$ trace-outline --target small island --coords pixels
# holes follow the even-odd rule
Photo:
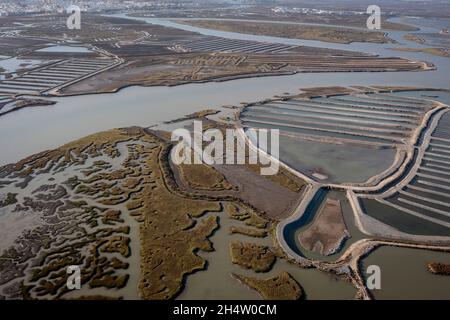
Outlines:
[[[433,262],[428,264],[428,270],[432,273],[438,275],[450,276],[450,264],[446,264],[437,262]]]

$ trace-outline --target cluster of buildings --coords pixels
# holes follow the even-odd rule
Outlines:
[[[62,12],[71,5],[76,5],[80,7],[82,11],[98,12],[112,10],[132,10],[158,8],[171,7],[190,6],[196,3],[196,1],[166,1],[162,0],[158,1],[151,1],[129,0],[125,1],[115,0],[44,0],[0,0],[0,16],[9,15],[19,15],[31,13]]]
[[[340,15],[344,15],[355,14],[353,15],[361,14],[365,14],[365,12],[361,11],[347,11],[325,10],[312,8],[292,7],[277,6],[271,9],[271,11],[275,13],[279,13],[281,14],[288,13],[309,14],[320,14],[333,15],[331,14]]]

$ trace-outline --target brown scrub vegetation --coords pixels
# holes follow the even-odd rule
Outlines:
[[[17,195],[18,194],[9,193],[3,198],[5,199],[0,199],[0,208],[8,206],[16,203],[17,201],[16,197]]]
[[[267,231],[243,227],[237,226],[231,226],[229,229],[230,233],[233,234],[240,234],[252,237],[261,238],[263,238],[267,236]]]
[[[202,28],[213,29],[224,31],[280,37],[287,38],[310,40],[315,40],[338,43],[364,42],[377,43],[382,43],[393,42],[382,32],[373,32],[333,27],[316,26],[282,23],[261,22],[251,21],[236,21],[216,20],[212,21],[204,20],[183,20],[182,23]]]
[[[429,271],[434,274],[441,275],[450,276],[450,264],[446,264],[437,262],[432,262],[427,265]]]
[[[208,238],[218,226],[216,216],[201,217],[208,212],[219,212],[222,207],[219,202],[203,200],[198,196],[181,195],[169,188],[168,155],[169,146],[159,138],[136,127],[98,133],[67,144],[57,149],[43,152],[20,161],[13,166],[2,168],[2,178],[22,179],[27,182],[20,184],[25,190],[37,176],[48,174],[54,175],[74,167],[82,167],[81,174],[69,178],[61,185],[43,185],[26,197],[24,203],[16,203],[15,211],[36,212],[48,223],[22,235],[13,246],[2,254],[0,266],[1,273],[0,282],[1,295],[26,299],[47,297],[62,298],[69,292],[66,286],[67,274],[65,269],[70,265],[79,265],[81,269],[81,284],[90,288],[125,288],[129,279],[130,255],[140,253],[131,251],[131,232],[137,232],[140,238],[141,272],[139,289],[144,299],[165,299],[173,297],[182,289],[184,276],[205,267],[206,261],[195,253],[199,250],[214,250]],[[129,223],[129,214],[138,222],[138,231]],[[28,264],[29,258],[36,261],[31,269]],[[11,195],[8,204],[14,204]],[[89,162],[94,163],[86,167]]]
[[[194,189],[201,190],[213,190],[217,191],[224,190],[230,190],[234,187],[229,183],[228,183],[223,175],[209,166],[202,164],[181,164],[179,167],[182,179],[188,186]]]
[[[242,208],[233,204],[227,204],[226,207],[227,212],[230,218],[236,220],[243,221],[246,225],[258,228],[263,229],[268,225],[268,221],[263,218],[259,216],[252,210],[247,208],[247,209]]]
[[[288,272],[282,272],[274,277],[264,279],[242,276],[244,275],[233,274],[233,276],[241,282],[246,285],[250,288],[256,290],[260,294],[263,299],[270,300],[297,300],[303,297],[303,291],[301,287],[298,283]]]
[[[269,271],[272,267],[276,260],[275,254],[267,247],[254,244],[250,243],[242,243],[237,241],[230,244],[230,250],[232,261],[235,264],[239,265],[244,268],[252,270],[256,272],[265,272]]]

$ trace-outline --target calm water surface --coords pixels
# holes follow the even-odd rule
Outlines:
[[[450,277],[446,276],[434,275],[427,270],[427,264],[430,262],[450,263],[450,254],[422,250],[397,248],[393,247],[381,247],[368,256],[363,262],[364,266],[373,265],[378,265],[381,269],[381,290],[372,290],[375,299],[450,299]]]

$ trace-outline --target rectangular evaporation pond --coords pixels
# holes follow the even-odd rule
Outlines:
[[[429,163],[436,166],[442,166],[444,170],[445,171],[450,165],[450,159],[441,157],[438,157],[436,153],[433,153],[429,151],[427,151],[423,159],[424,161],[428,161],[428,163]]]
[[[450,164],[450,160],[447,154],[439,154],[434,152],[428,151],[425,152],[424,160],[431,161],[429,162],[434,162],[437,164],[443,165],[445,166]]]
[[[328,136],[335,136],[339,134],[345,135],[353,137],[359,137],[363,138],[372,136],[367,136],[367,134],[377,135],[377,132],[371,132],[358,130],[354,129],[344,128],[323,124],[312,124],[310,125],[306,123],[302,124],[298,124],[300,127],[296,127],[297,124],[292,124],[287,121],[282,122],[277,120],[276,123],[264,123],[264,119],[256,117],[254,118],[245,118],[244,121],[247,122],[258,123],[264,126],[269,125],[274,126],[279,129],[283,131],[288,131],[307,130],[311,131],[313,135],[321,135],[322,132]],[[378,138],[382,139],[386,134],[382,135],[380,132],[379,137],[376,136],[372,138],[378,139]],[[384,139],[389,139],[390,142],[394,137],[388,137]]]
[[[249,44],[241,47],[240,50],[243,52],[259,53],[274,52],[272,51],[277,50],[281,49],[285,50],[285,46],[283,45],[277,45],[261,43],[256,43],[258,44]]]
[[[0,83],[0,88],[4,89],[19,90],[34,90],[36,87],[27,86],[23,85],[17,85],[4,83]],[[39,88],[36,89],[40,90]]]
[[[446,189],[441,186],[437,184],[430,183],[421,179],[417,179],[408,186],[413,187],[421,188],[426,190],[430,190],[430,192],[440,193],[446,195],[450,195],[450,188],[448,189]]]
[[[406,120],[401,121],[380,119],[360,114],[350,115],[335,113],[326,112],[321,110],[314,111],[300,110],[288,110],[283,112],[293,117],[303,117],[310,118],[325,119],[329,121],[343,121],[352,122],[369,127],[372,123],[386,126],[387,127],[403,127],[413,129],[416,127],[413,124]],[[272,110],[265,111],[256,111],[262,114],[265,112],[269,114],[274,114]]]
[[[449,113],[448,112],[442,116],[438,123],[438,129],[448,129],[450,125],[450,120],[445,116]]]
[[[403,189],[409,193],[413,194],[433,200],[442,202],[450,204],[450,193],[443,193],[441,192],[439,193],[428,188],[424,188],[424,187],[417,189],[416,186],[409,186]]]
[[[272,45],[268,44],[270,45],[261,45],[257,47],[245,50],[254,53],[270,53],[278,48],[280,48],[280,46],[276,46]]]
[[[422,97],[408,97],[394,94],[390,93],[358,93],[354,95],[357,97],[361,97],[376,101],[385,101],[389,102],[391,101],[395,103],[417,104],[418,105],[427,105],[430,103],[429,99],[425,99]]]
[[[23,90],[21,89],[28,90],[30,89],[35,90],[40,90],[51,87],[53,85],[45,84],[30,84],[19,82],[12,82],[10,83],[0,83],[0,87],[5,88]]]
[[[377,101],[390,103],[390,102],[394,103],[424,106],[429,105],[429,101],[419,98],[420,99],[415,99],[396,97],[383,94],[372,94],[368,93],[370,94],[366,94],[352,95],[351,97],[359,98],[361,99],[365,99],[377,102]]]
[[[424,160],[421,162],[421,166],[427,168],[435,169],[438,170],[442,170],[445,172],[446,172],[450,173],[450,163],[446,165],[446,164],[441,163],[437,163],[429,160]]]
[[[238,48],[244,46],[245,46],[245,44],[239,43],[232,43],[228,42],[230,43],[215,43],[211,44],[205,43],[207,44],[194,45],[190,45],[189,48],[195,50],[215,50],[219,51],[222,50],[226,50],[234,48]]]
[[[60,71],[74,73],[81,73],[83,74],[88,72],[89,71],[79,69],[66,66],[61,66],[57,67],[53,67],[48,69],[50,71]]]
[[[93,66],[80,64],[70,63],[66,63],[62,65],[65,68],[73,68],[83,70],[96,70],[101,66]]]
[[[394,197],[387,200],[388,202],[401,207],[412,211],[431,218],[438,220],[443,222],[450,223],[450,217],[448,217],[433,211],[425,208],[424,206],[431,207],[427,204],[413,198],[409,197],[405,195],[401,195]],[[428,221],[427,219],[421,219],[424,221]],[[448,230],[450,233],[450,228]]]
[[[277,104],[264,104],[266,105],[255,107],[249,107],[250,110],[263,110],[271,113],[282,112],[295,115],[306,112],[312,112],[320,114],[333,116],[334,115],[347,117],[351,118],[355,117],[360,118],[372,119],[375,121],[379,120],[384,121],[392,121],[406,124],[407,125],[412,126],[413,123],[417,123],[419,119],[413,119],[410,117],[405,117],[401,115],[389,114],[383,114],[362,110],[348,108],[344,109],[325,106],[299,106],[297,107],[289,105]]]
[[[360,201],[361,205],[366,213],[370,216],[403,232],[420,235],[450,236],[450,229],[440,225],[414,216],[396,209],[396,208],[386,205],[374,199],[361,198]]]
[[[436,172],[436,170],[439,171],[439,169],[430,168],[424,167],[426,168],[419,168],[418,172],[418,176],[425,175],[430,177],[430,179],[433,179],[440,182],[443,185],[450,185],[450,176],[447,171],[446,173],[445,171],[441,172]]]
[[[408,126],[412,126],[413,122],[417,122],[410,119],[402,117],[392,117],[383,115],[363,113],[356,110],[349,111],[337,110],[331,110],[319,107],[301,107],[296,109],[292,108],[274,107],[269,104],[268,105],[255,108],[256,107],[250,107],[249,110],[264,110],[261,112],[275,113],[279,113],[290,114],[294,116],[300,116],[304,114],[313,115],[320,115],[332,117],[339,117],[347,119],[364,119],[370,123],[374,121],[385,123],[398,124],[396,123],[402,124],[403,123]]]
[[[450,125],[450,112],[447,111],[442,117],[441,116],[440,123],[442,122],[445,126],[446,126]]]
[[[373,123],[377,124],[381,127],[389,129],[403,128],[406,132],[416,127],[408,123],[375,119],[368,117],[337,115],[330,114],[318,111],[316,112],[306,111],[284,111],[284,113],[273,110],[262,110],[254,111],[252,110],[242,114],[248,117],[250,116],[255,117],[259,116],[264,117],[286,119],[284,118],[293,119],[297,119],[300,121],[303,119],[311,119],[308,121],[315,121],[339,123],[339,122],[346,123],[352,123],[353,125],[371,128]]]
[[[391,116],[395,118],[403,119],[407,119],[411,121],[417,122],[420,117],[419,113],[414,113],[395,110],[390,108],[378,108],[358,106],[354,106],[342,104],[332,104],[328,103],[314,102],[294,100],[289,100],[291,101],[276,102],[269,104],[276,106],[286,108],[294,109],[296,110],[304,108],[309,108],[329,110],[358,112],[358,113],[370,115]]]
[[[343,131],[347,132],[347,134],[356,134],[370,136],[376,135],[401,138],[407,137],[407,131],[403,130],[399,130],[395,128],[383,127],[376,128],[375,126],[369,128],[359,124],[356,122],[334,121],[324,119],[303,117],[299,118],[287,116],[281,116],[268,115],[270,116],[249,114],[242,117],[242,120],[265,123],[286,127],[296,126],[304,128],[329,130],[334,132]]]
[[[78,68],[83,69],[87,68],[90,69],[95,69],[102,68],[109,65],[109,63],[105,64],[91,63],[83,63],[68,61],[67,61],[63,63],[56,66],[56,67],[73,68]]]
[[[450,154],[444,152],[428,149],[425,154],[425,158],[424,159],[431,162],[438,162],[436,161],[437,159],[442,166],[450,165]],[[446,171],[446,168],[442,170],[441,168],[437,169],[433,169],[436,170],[440,171],[436,173],[442,173],[440,172],[441,170],[443,174],[448,174],[448,168]]]
[[[333,102],[338,102],[351,104],[355,104],[369,106],[380,106],[387,107],[417,111],[424,111],[428,106],[419,105],[415,104],[399,103],[392,103],[381,101],[376,101],[365,99],[357,99],[354,97],[350,98],[349,99],[347,95],[344,99],[342,96],[334,98],[335,97],[326,98]],[[325,99],[323,98],[317,98],[320,99]]]
[[[56,68],[51,68],[47,69],[47,72],[51,72],[50,73],[54,72],[58,74],[75,75],[75,76],[79,75],[88,74],[84,71],[77,70],[79,71],[71,70],[63,67],[60,67]]]
[[[88,53],[92,52],[91,50],[85,47],[81,47],[63,46],[58,45],[56,46],[52,46],[36,50],[36,52],[40,52],[57,53]]]
[[[441,147],[432,146],[431,145],[427,151],[433,153],[441,155],[446,155],[450,156],[450,149],[446,149]],[[450,166],[450,163],[449,164]]]
[[[450,145],[450,133],[445,132],[441,131],[439,131],[434,133],[433,134],[433,139],[436,141],[440,141],[440,143],[446,145]]]
[[[33,78],[27,77],[22,77],[19,79],[28,82],[48,84],[57,84],[63,82],[60,80],[42,79]]]
[[[316,98],[309,100],[292,100],[290,101],[301,103],[303,102],[306,103],[318,105],[325,105],[346,107],[358,109],[363,109],[383,111],[394,113],[405,114],[411,114],[415,115],[424,113],[424,108],[412,108],[405,106],[401,105],[397,106],[378,104],[366,104],[362,101],[341,101],[337,99],[333,98]],[[282,103],[289,103],[289,100]]]
[[[399,114],[416,115],[421,116],[424,112],[424,110],[420,108],[417,109],[400,106],[373,105],[360,103],[361,102],[350,102],[352,101],[344,102],[336,100],[332,100],[330,98],[325,100],[321,100],[315,99],[308,103],[314,103],[318,105],[323,104],[333,106],[340,106],[349,107],[357,109],[364,108],[364,109],[384,111],[389,111],[394,112]]]
[[[445,150],[449,149],[450,147],[450,143],[446,141],[435,139],[433,139],[433,136],[430,141],[430,144],[435,145],[439,147],[445,148]]]
[[[180,43],[183,45],[197,45],[208,44],[219,43],[223,43],[224,41],[224,39],[222,38],[208,38],[210,39],[205,39],[191,42],[187,43]]]
[[[422,185],[424,185],[435,188],[436,190],[442,192],[446,192],[444,191],[450,192],[450,186],[442,184],[440,181],[436,181],[432,179],[426,178],[420,176],[418,177],[417,177],[415,181],[416,181]]]
[[[73,78],[74,76],[73,74],[69,74],[65,73],[54,72],[51,70],[42,70],[34,72],[33,71],[32,75],[41,76],[44,78],[56,79],[61,78]]]
[[[189,42],[191,43],[186,43],[184,44],[191,45],[198,45],[217,44],[243,44],[247,43],[246,41],[242,40],[234,40],[223,38],[210,38],[206,39],[202,39],[197,41]]]
[[[83,66],[89,66],[104,67],[112,64],[112,61],[99,61],[101,60],[93,61],[88,61],[72,60],[63,64],[71,64]]]
[[[69,79],[73,78],[72,76],[57,74],[45,71],[37,71],[26,75],[28,76],[32,75],[34,77],[38,77],[44,79],[58,80],[59,79]]]
[[[280,129],[280,133],[283,134],[283,132],[287,134],[291,133],[295,134],[312,136],[317,137],[323,137],[338,138],[354,140],[356,142],[360,141],[361,142],[370,142],[379,143],[387,145],[393,144],[391,140],[379,138],[375,138],[364,136],[351,136],[353,135],[326,132],[311,130],[279,126],[267,124],[263,124],[246,120],[248,121],[243,121],[243,125],[252,128]]]
[[[439,126],[433,133],[433,137],[438,138],[444,139],[448,139],[449,141],[449,142],[443,141],[445,144],[449,144],[450,145],[450,130],[446,128]]]
[[[429,106],[431,104],[427,101],[421,100],[414,101],[410,100],[399,100],[394,98],[392,99],[387,99],[371,97],[370,95],[356,96],[358,95],[342,95],[338,96],[332,96],[327,99],[333,99],[345,101],[349,101],[364,102],[378,104],[382,105],[403,106],[419,108],[424,108]]]
[[[447,104],[450,104],[450,92],[436,91],[410,91],[408,92],[399,92],[393,93],[394,95],[402,97],[415,97],[421,99],[426,99],[437,100]]]
[[[390,94],[378,93],[367,94],[364,96],[366,96],[373,99],[382,100],[391,100],[396,102],[400,102],[424,104],[428,104],[429,102],[425,100],[424,99],[424,98],[420,96],[414,97],[410,97],[398,94],[401,92],[395,92]]]
[[[230,45],[227,47],[229,51],[234,52],[240,52],[249,51],[260,47],[263,45],[260,43],[241,43],[243,44],[235,45]]]
[[[450,202],[448,203],[446,202],[447,200],[440,203],[426,194],[421,192],[422,191],[417,191],[409,193],[404,189],[404,193],[400,193],[399,197],[404,199],[430,208],[430,211],[433,212],[431,209],[435,209],[443,212],[441,213],[437,212],[435,213],[440,215],[444,218],[446,216],[450,223]]]

